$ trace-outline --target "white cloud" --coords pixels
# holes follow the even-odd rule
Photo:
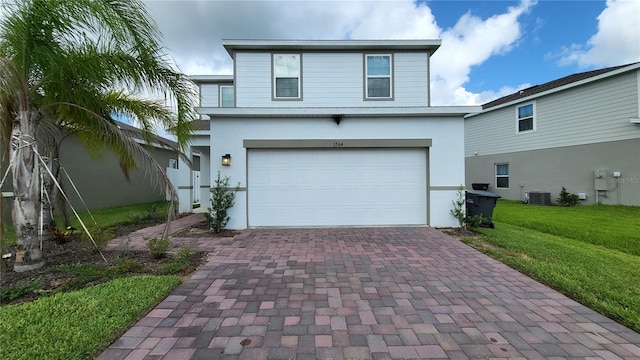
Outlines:
[[[522,35],[522,27],[518,18],[535,6],[535,0],[522,0],[519,4],[505,9],[503,13],[484,19],[468,12],[461,17],[453,27],[444,29],[439,26],[427,3],[417,3],[412,0],[311,0],[301,1],[262,0],[146,0],[147,9],[158,25],[169,53],[181,71],[187,74],[231,74],[233,70],[232,60],[220,43],[222,39],[426,39],[440,38],[444,42],[432,59],[432,104],[437,105],[464,105],[481,103],[489,94],[503,95],[502,91],[494,92],[472,93],[464,87],[474,66],[482,64],[493,56],[509,52],[517,45]],[[601,16],[601,28],[616,16],[617,12],[609,14],[604,12]],[[613,9],[630,1],[609,1],[609,9]],[[589,42],[594,44],[611,43],[599,38],[597,33]],[[626,38],[633,39],[633,34],[628,34]]]
[[[492,16],[485,21],[469,13],[462,16],[453,28],[443,31],[440,35],[444,44],[434,56],[431,68],[434,75],[432,83],[433,103],[443,105],[455,104],[466,105],[479,104],[478,100],[485,97],[467,91],[463,86],[469,79],[471,68],[481,64],[493,56],[506,53],[516,45],[522,34],[518,18],[530,9],[535,3],[523,0],[518,6],[508,8],[506,13]]]
[[[434,56],[432,66],[432,101],[434,105],[460,105],[477,104],[491,92],[477,94],[467,91],[464,86],[473,67],[481,64],[494,55],[507,53],[516,45],[522,34],[519,17],[536,3],[530,0],[523,0],[516,6],[507,8],[504,13],[485,19],[467,13],[460,18],[456,25],[448,29],[440,28],[428,5],[424,3],[418,4],[411,0],[379,1],[147,1],[148,9],[157,22],[166,39],[166,43],[183,72],[190,74],[230,74],[232,67],[231,59],[221,46],[221,38],[280,39],[425,39],[442,38],[443,44]]]
[[[566,65],[577,63],[580,67],[603,66],[612,66],[640,61],[640,0],[607,0],[606,7],[598,17],[598,31],[584,44],[573,44],[563,48],[561,52],[556,55],[560,57],[559,64]]]

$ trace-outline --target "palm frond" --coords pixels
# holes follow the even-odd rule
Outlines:
[[[56,133],[60,129],[78,135],[91,148],[111,149],[117,154],[125,172],[138,165],[160,185],[167,186],[173,200],[176,196],[162,168],[136,138],[119,128],[111,116],[115,113],[123,114],[141,124],[143,139],[149,141],[158,125],[175,133],[180,151],[186,149],[191,132],[191,122],[196,118],[195,107],[197,100],[195,85],[184,75],[174,69],[160,43],[160,34],[140,0],[4,0],[10,3],[5,17],[0,20],[0,138],[3,147],[8,144],[15,119],[20,111],[30,111],[37,122],[39,142],[58,141]],[[171,108],[143,96],[169,97]]]

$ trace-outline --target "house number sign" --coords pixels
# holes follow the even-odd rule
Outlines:
[[[340,141],[334,141],[333,146],[333,147],[338,148],[342,147],[344,146],[344,142]]]

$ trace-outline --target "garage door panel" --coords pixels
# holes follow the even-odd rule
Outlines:
[[[255,149],[248,152],[248,190],[249,226],[318,226],[426,224],[426,149],[369,149],[275,150]]]

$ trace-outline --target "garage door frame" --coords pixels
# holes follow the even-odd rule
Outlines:
[[[426,202],[426,225],[430,227],[430,154],[429,150],[432,145],[432,139],[428,138],[414,138],[412,139],[243,139],[243,147],[247,150],[245,155],[248,160],[249,154],[249,150],[254,149],[326,149],[333,148],[338,149],[342,148],[349,149],[374,149],[397,148],[418,148],[425,149],[426,159],[426,182],[425,186]],[[249,197],[252,195],[247,191],[246,206],[246,211],[247,225],[250,226],[249,211]],[[249,188],[248,180],[249,176],[249,161],[246,161],[245,182]]]

